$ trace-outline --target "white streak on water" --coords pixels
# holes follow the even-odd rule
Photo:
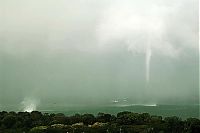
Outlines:
[[[38,100],[31,98],[24,98],[24,99],[21,103],[23,107],[23,111],[26,112],[31,112],[36,110],[37,108],[38,103],[39,105],[39,100]]]

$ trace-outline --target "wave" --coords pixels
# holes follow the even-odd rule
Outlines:
[[[120,107],[125,107],[138,106],[142,106],[151,107],[155,107],[159,105],[156,104],[117,104],[113,106]]]

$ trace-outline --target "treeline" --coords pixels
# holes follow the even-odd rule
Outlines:
[[[185,120],[181,120],[181,118],[175,116],[162,118],[161,116],[154,116],[147,113],[143,113],[139,114],[140,113],[127,112],[129,111],[119,112],[116,116],[111,114],[103,113],[99,113],[95,116],[92,114],[76,114],[72,116],[66,116],[62,113],[54,114],[43,113],[36,111],[30,112],[32,113],[26,112],[8,112],[2,111],[4,112],[0,112],[0,133],[200,133],[200,120],[196,118],[189,118]]]

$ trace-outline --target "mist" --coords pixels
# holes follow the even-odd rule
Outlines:
[[[39,105],[53,104],[78,105],[105,105],[111,103],[112,100],[126,98],[130,103],[139,104],[143,103],[154,104],[198,104],[199,100],[199,51],[198,40],[199,42],[198,0],[147,0],[103,0],[99,1],[95,0],[50,0],[46,1],[32,0],[5,0],[0,2],[0,105],[1,109],[8,110],[14,105],[18,105],[20,110],[27,111],[36,110]]]

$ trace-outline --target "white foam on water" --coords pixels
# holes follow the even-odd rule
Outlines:
[[[23,109],[24,112],[31,112],[36,110],[39,103],[39,100],[37,100],[33,98],[23,98],[25,99],[21,102]]]

